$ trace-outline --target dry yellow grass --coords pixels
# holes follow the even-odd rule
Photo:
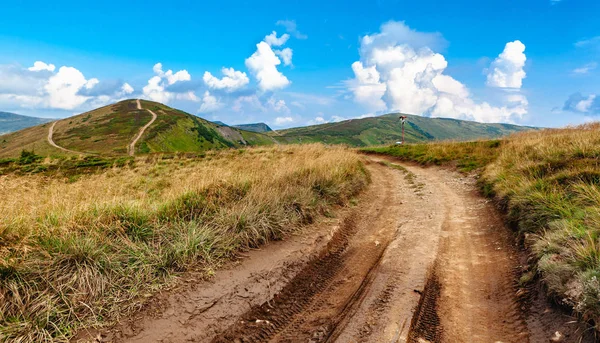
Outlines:
[[[131,309],[140,297],[167,283],[171,275],[191,268],[203,268],[208,272],[241,249],[257,246],[271,239],[278,239],[349,199],[366,185],[368,177],[357,154],[340,147],[326,148],[321,145],[309,145],[209,152],[204,158],[190,159],[182,158],[164,159],[157,155],[137,159],[133,167],[114,168],[98,174],[86,175],[77,180],[45,177],[39,174],[23,176],[11,175],[0,176],[0,328],[0,339],[12,341],[31,342],[66,340],[76,327],[103,322]]]

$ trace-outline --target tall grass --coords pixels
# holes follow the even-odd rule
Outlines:
[[[462,172],[467,172],[484,167],[497,157],[502,141],[498,140],[478,140],[480,141],[460,142],[450,142],[452,141],[399,145],[385,146],[366,148],[361,149],[363,153],[390,155],[402,160],[416,162],[425,165],[442,165],[451,164],[455,166]]]
[[[575,309],[584,316],[600,324],[600,129],[600,122],[572,128],[531,132],[513,135],[502,149],[497,160],[488,166],[483,175],[485,181],[492,185],[492,190],[506,207],[510,220],[517,224],[521,233],[525,235],[538,259],[537,267],[550,292]]]
[[[160,156],[143,157],[124,167],[113,167],[102,172],[81,176],[78,180],[45,176],[41,174],[0,176],[0,324],[0,340],[22,342],[66,341],[78,327],[114,320],[139,306],[141,300],[171,281],[178,274],[192,268],[210,273],[221,263],[241,250],[259,246],[267,241],[281,238],[339,204],[343,204],[367,184],[369,177],[355,153],[342,148],[326,148],[320,145],[309,145],[216,152],[208,152],[204,158],[180,158],[164,159]]]
[[[381,153],[424,164],[437,164],[454,165],[463,171],[478,169],[481,173],[480,185],[486,195],[496,197],[508,214],[508,219],[518,227],[519,232],[536,256],[535,267],[551,294],[587,319],[593,319],[600,331],[600,122],[576,127],[525,132],[512,135],[502,141],[446,142],[362,149],[368,153]]]

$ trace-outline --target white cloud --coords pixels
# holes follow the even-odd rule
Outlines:
[[[128,83],[124,83],[121,88],[122,95],[123,94],[130,94],[134,92],[134,88],[130,85]]]
[[[104,105],[118,100],[130,90],[126,87],[118,83],[102,83],[96,78],[86,78],[80,70],[69,66],[62,66],[57,71],[55,65],[36,60],[32,67],[26,68],[16,65],[0,65],[0,106],[6,109],[26,108],[37,109],[54,109],[70,111],[81,111]]]
[[[57,73],[50,77],[44,88],[48,95],[48,106],[52,108],[68,110],[72,110],[77,108],[84,104],[90,97],[79,95],[80,89],[91,89],[100,82],[94,78],[87,80],[81,72],[75,68],[62,66]]]
[[[272,97],[267,100],[267,105],[268,109],[269,109],[276,112],[280,112],[289,113],[291,112],[287,106],[284,100],[277,100],[273,97]]]
[[[589,47],[593,46],[600,45],[600,36],[596,36],[588,39],[583,39],[576,42],[575,45],[576,47],[581,48]]]
[[[309,37],[308,36],[298,31],[296,22],[293,20],[278,20],[275,25],[280,25],[285,27],[287,32],[293,36],[298,39],[306,39]]]
[[[275,120],[275,125],[277,126],[281,126],[293,123],[294,121],[294,119],[292,117],[288,116],[284,117],[276,117]]]
[[[249,109],[251,111],[256,111],[265,112],[266,110],[257,95],[250,95],[248,96],[241,96],[236,99],[232,107],[233,110],[240,113],[245,112],[245,109]]]
[[[222,68],[222,73],[224,77],[220,79],[214,76],[210,72],[206,71],[203,77],[204,82],[209,88],[213,89],[217,89],[224,90],[228,92],[232,92],[237,90],[243,87],[249,83],[249,79],[245,72],[236,71],[232,68]]]
[[[286,43],[289,38],[290,38],[289,34],[285,34],[281,35],[278,39],[276,31],[273,31],[273,32],[265,37],[264,42],[265,42],[270,46],[280,46]]]
[[[526,114],[526,99],[515,102],[505,97],[505,105],[498,107],[493,106],[486,102],[478,103],[472,99],[468,87],[445,73],[448,64],[443,55],[434,51],[432,47],[441,47],[446,43],[438,33],[423,33],[414,31],[401,22],[390,22],[382,25],[380,33],[365,36],[361,39],[360,60],[351,64],[356,78],[344,82],[356,101],[372,112],[380,112],[385,110],[422,115],[449,117],[487,122],[502,122],[513,121]],[[504,84],[511,87],[520,88],[524,72],[520,73],[525,60],[525,56],[518,43],[512,42],[507,44],[504,51],[492,65],[495,69],[511,75]]]
[[[293,53],[292,49],[288,48],[285,48],[281,50],[276,50],[274,51],[276,55],[278,55],[283,61],[285,66],[288,66],[292,64],[292,59]]]
[[[275,54],[271,48],[271,46],[265,42],[260,42],[257,46],[257,50],[253,55],[246,59],[245,63],[247,67],[257,80],[259,89],[263,91],[271,91],[284,88],[291,83],[282,73],[277,70],[277,66],[281,64],[280,59]]]
[[[586,74],[593,70],[597,68],[597,63],[593,62],[591,63],[589,63],[579,68],[577,68],[573,70],[573,73],[578,74]]]
[[[222,108],[223,108],[224,104],[220,102],[220,100],[215,97],[216,96],[211,95],[209,91],[206,91],[202,99],[202,104],[198,112],[201,113],[209,113],[214,112]]]
[[[51,64],[47,64],[41,61],[36,61],[33,66],[28,68],[29,71],[44,71],[44,70],[52,72],[55,70],[55,65]]]
[[[308,121],[307,124],[308,125],[316,125],[323,124],[327,122],[322,116],[318,116],[313,119]]]
[[[179,93],[166,90],[166,88],[179,82],[191,81],[191,75],[185,70],[181,70],[175,73],[171,69],[164,73],[161,63],[157,63],[153,66],[153,70],[156,75],[149,79],[147,85],[143,87],[142,91],[143,93],[143,97],[161,103],[167,103],[174,99],[195,101],[199,100],[192,91],[188,91]]]
[[[492,63],[487,76],[487,85],[492,87],[509,88],[521,88],[522,84],[522,80],[527,76],[523,68],[526,62],[525,45],[518,40],[511,42],[507,43],[504,50]]]
[[[585,96],[579,93],[575,93],[570,96],[565,103],[563,107],[563,110],[579,113],[594,115],[600,114],[600,95],[592,94]]]
[[[370,110],[377,111],[385,110],[387,106],[386,105],[382,98],[386,91],[386,86],[384,83],[380,83],[380,76],[375,66],[365,68],[361,62],[357,61],[352,64],[352,68],[354,72],[356,79],[349,83],[349,88],[353,91],[354,95],[355,101],[363,105]]]

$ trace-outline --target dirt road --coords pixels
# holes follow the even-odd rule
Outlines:
[[[54,129],[57,122],[56,120],[55,122],[53,122],[49,129],[47,140],[50,145],[58,149],[63,150],[63,151],[78,154],[82,154],[79,152],[67,149],[56,144],[53,139]]]
[[[147,128],[152,125],[157,118],[157,115],[151,110],[148,109],[146,110],[152,114],[152,119],[145,125],[140,129],[138,133],[131,142],[128,147],[128,152],[130,156],[134,156],[135,152],[135,145],[144,133]],[[136,100],[137,104],[137,109],[142,111],[142,107],[139,99]]]
[[[538,310],[528,311],[523,303],[516,301],[515,270],[520,263],[509,232],[491,204],[476,193],[473,179],[440,169],[391,164],[387,161],[371,158],[367,164],[373,179],[371,187],[358,198],[358,205],[339,211],[337,219],[328,219],[283,242],[272,243],[221,272],[210,282],[199,282],[188,276],[187,286],[157,297],[149,308],[105,334],[107,341],[128,342],[456,342],[548,342],[559,331],[563,342],[577,342],[576,326],[568,324],[571,319],[538,301]]]

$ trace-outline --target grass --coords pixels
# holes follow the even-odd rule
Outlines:
[[[362,147],[394,143],[402,139],[402,127],[399,121],[399,113],[374,117],[349,120],[333,123],[281,130],[267,133],[282,143],[297,143],[320,142],[331,144],[345,144],[357,147]],[[455,139],[469,140],[498,138],[516,132],[533,129],[528,127],[504,124],[487,124],[443,118],[430,118],[412,115],[408,115],[408,120],[405,126],[405,141],[409,143]]]
[[[469,172],[483,167],[496,159],[500,150],[502,143],[500,140],[479,140],[481,141],[461,142],[444,142],[398,145],[364,148],[361,151],[365,153],[389,155],[405,161],[411,161],[426,165],[447,165],[451,164],[457,167],[461,172]]]
[[[0,204],[3,214],[0,218],[0,340],[21,342],[66,341],[78,328],[109,323],[135,310],[149,295],[171,283],[176,276],[191,269],[203,272],[208,276],[225,261],[240,251],[282,238],[349,200],[368,183],[369,177],[357,154],[343,148],[326,148],[320,145],[259,148],[240,150],[209,151],[200,156],[172,155],[150,155],[123,163],[98,168],[95,173],[62,174],[57,172],[23,173],[17,169],[0,176]],[[34,158],[30,165],[53,165],[53,161],[38,161]]]
[[[453,142],[384,147],[364,149],[367,153],[386,154],[423,164],[453,165],[465,172],[477,170],[481,177],[479,182],[485,195],[495,198],[507,213],[507,218],[516,228],[534,255],[534,269],[545,284],[550,294],[562,303],[570,306],[586,320],[593,320],[600,330],[600,122],[571,128],[525,132],[512,135],[501,141],[483,141],[463,143]],[[532,280],[530,274],[520,280]]]

